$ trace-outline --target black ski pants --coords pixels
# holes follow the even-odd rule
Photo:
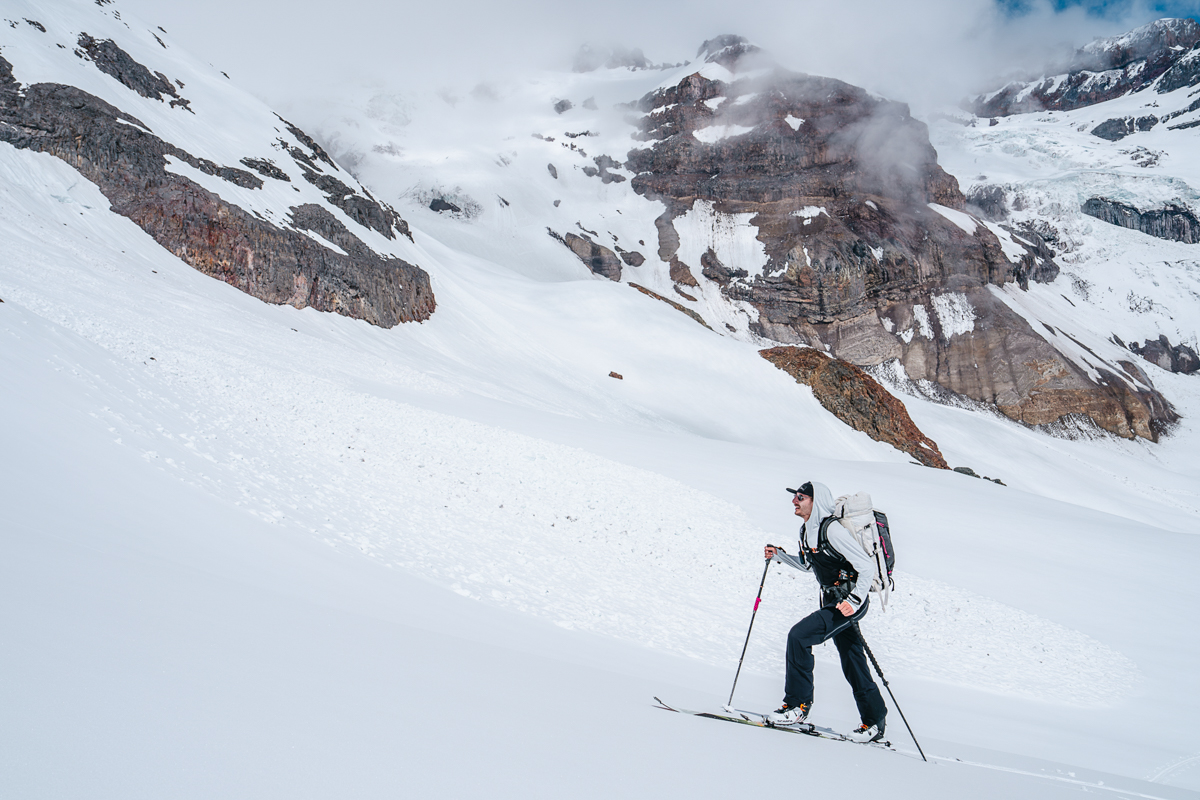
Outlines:
[[[790,706],[811,703],[814,695],[812,646],[832,638],[839,653],[843,673],[852,688],[862,723],[867,725],[878,724],[882,729],[887,710],[879,690],[871,675],[862,640],[854,624],[865,615],[869,600],[851,617],[845,617],[833,607],[823,608],[804,618],[791,628],[787,640],[785,693],[784,702]]]

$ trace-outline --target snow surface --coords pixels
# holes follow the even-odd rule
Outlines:
[[[899,396],[951,462],[1006,481],[1007,486],[912,465],[908,457],[836,422],[802,386],[758,356],[745,309],[724,301],[700,275],[694,306],[727,337],[626,286],[594,277],[543,230],[588,228],[651,260],[623,276],[670,294],[656,259],[655,203],[581,173],[596,154],[622,154],[637,144],[605,111],[553,114],[549,97],[597,98],[601,110],[650,90],[663,75],[607,70],[497,89],[511,110],[485,129],[460,124],[497,107],[482,93],[458,101],[375,88],[312,104],[326,142],[389,202],[432,190],[474,198],[481,212],[457,220],[403,202],[417,243],[367,239],[429,270],[439,309],[429,321],[386,330],[308,309],[269,306],[192,270],[158,246],[61,160],[0,145],[0,454],[3,557],[0,561],[0,794],[13,797],[397,796],[719,796],[741,791],[770,762],[803,771],[806,791],[843,791],[847,774],[866,790],[901,797],[1195,796],[1200,774],[1192,729],[1200,701],[1178,688],[1200,656],[1193,618],[1200,510],[1196,379],[1143,366],[1184,417],[1163,442],[1054,438],[990,414]],[[933,764],[920,763],[896,713],[888,721],[899,755],[670,714],[651,708],[653,694],[688,707],[725,702],[768,542],[794,543],[797,526],[783,488],[799,478],[823,480],[837,493],[867,489],[892,522],[901,566],[889,611],[869,614],[862,627]],[[1197,269],[1188,248],[1067,216],[1063,235],[1079,241],[1058,282],[1005,298],[1033,320],[1047,319],[1107,359],[1106,335],[1194,331]],[[148,37],[144,52],[127,43],[152,28],[81,0],[50,8],[6,2],[10,17],[39,19],[49,30],[0,27],[19,80],[64,69],[33,35],[70,44],[79,19],[184,84],[197,110],[172,130],[199,155],[227,165],[273,116],[243,93],[222,118],[224,89],[189,91],[213,70]],[[816,602],[810,577],[772,567],[738,687],[737,705],[765,709],[779,702],[785,631]],[[749,220],[698,202],[677,224],[681,258],[695,268],[709,245],[726,265],[761,270],[766,261]],[[817,647],[817,721],[844,729],[857,720],[831,645]],[[75,81],[161,131],[168,117],[85,63]],[[1076,186],[1038,174],[1015,147],[992,162],[1032,173],[1043,206]],[[944,332],[968,330],[968,306],[948,294],[932,305]],[[962,182],[979,170],[958,170],[986,129],[967,129],[947,159]],[[1005,134],[1048,142],[1045,138],[1006,122]],[[929,337],[929,311],[913,309]]]
[[[802,218],[804,225],[810,225],[813,219],[817,217],[821,214],[829,215],[824,206],[806,206],[798,210],[792,212],[791,216]]]
[[[742,135],[751,132],[754,127],[734,124],[714,125],[694,130],[692,134],[696,139],[707,144],[712,144],[733,137]]]
[[[966,295],[959,293],[950,292],[931,297],[931,302],[943,333],[944,338],[948,340],[954,336],[970,332],[975,329],[975,316],[974,309]]]
[[[978,225],[975,219],[968,214],[934,203],[929,203],[929,207],[961,229],[969,235],[973,235],[977,229]]]
[[[732,269],[745,269],[751,275],[759,274],[767,262],[765,246],[757,237],[758,229],[750,223],[756,215],[752,212],[732,214],[716,210],[714,204],[707,200],[697,200],[689,211],[675,220],[674,225],[680,237],[679,258],[693,268],[693,272],[699,272],[702,255],[711,248],[723,265]]]

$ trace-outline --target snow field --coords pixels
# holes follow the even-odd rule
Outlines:
[[[166,309],[166,315],[128,310],[129,291],[105,287],[104,279],[73,268],[60,279],[86,297],[93,314],[108,304],[110,319],[88,318],[76,331],[147,369],[121,399],[96,410],[113,438],[182,480],[228,499],[264,521],[304,530],[331,545],[355,549],[380,563],[424,576],[463,595],[576,627],[720,664],[729,663],[744,622],[741,598],[757,567],[746,555],[771,537],[735,506],[656,473],[633,468],[581,451],[415,407],[378,394],[380,385],[418,391],[436,398],[454,391],[377,356],[364,358],[342,343],[319,339],[321,329],[379,336],[364,326],[324,315],[271,308],[234,294],[235,307],[201,313],[144,285],[142,309]],[[1095,641],[1063,647],[1024,691],[1088,704],[1114,695],[1133,667],[1125,667],[1079,694],[1055,677],[1065,673],[1053,659],[1086,659],[1107,651]],[[10,302],[27,302],[69,327],[80,323],[63,301],[36,289],[55,264],[44,263],[4,291]],[[994,603],[988,618],[965,615],[956,625],[980,639],[997,618],[1013,618],[1006,653],[1026,653],[1033,645],[1019,611]],[[979,677],[974,665],[945,662],[935,646],[909,655],[914,675],[936,668],[948,681],[968,684]],[[9,151],[11,174],[25,167],[39,176],[33,185],[73,180],[69,171],[48,157]],[[908,624],[887,627],[881,653],[933,622],[933,616],[898,599],[894,613]],[[266,331],[256,319],[247,330],[237,314],[257,311],[306,319],[315,331]],[[166,259],[134,228],[125,247],[169,273],[188,269]],[[775,673],[783,661],[778,640],[747,666]],[[812,601],[809,590],[782,606],[784,617],[800,617]],[[73,191],[95,210],[101,201],[78,182]],[[34,264],[45,241],[34,236],[27,256]],[[196,275],[195,288],[232,291]],[[1000,669],[1011,675],[1023,669],[1020,661]],[[955,595],[952,587],[942,586],[931,595]],[[613,593],[612,586],[638,587],[636,591]],[[530,364],[508,363],[507,374]],[[257,347],[265,338],[272,343],[265,354]]]
[[[594,95],[602,111],[664,78],[619,70],[429,103],[379,100],[362,140],[345,128],[346,156],[387,127],[389,149],[363,151],[375,194],[389,201],[441,185],[476,199],[485,213],[465,220],[407,206],[417,243],[363,238],[429,269],[440,308],[430,322],[383,331],[341,317],[266,305],[188,269],[107,208],[97,190],[56,159],[0,147],[0,354],[12,379],[0,396],[5,412],[6,532],[8,680],[20,725],[4,729],[16,796],[131,796],[129,775],[141,776],[146,796],[310,794],[392,795],[398,784],[431,794],[702,794],[745,790],[745,776],[781,759],[804,768],[812,790],[843,788],[846,772],[897,795],[1046,796],[1111,789],[1151,797],[1190,797],[1185,791],[1094,773],[1099,769],[1194,788],[1190,728],[1197,702],[1176,690],[1200,653],[1188,631],[1196,550],[1195,383],[1145,367],[1185,416],[1165,442],[1063,441],[975,412],[904,397],[915,419],[953,463],[1004,479],[1008,487],[908,465],[907,457],[837,423],[794,381],[758,357],[741,316],[702,284],[697,305],[711,322],[728,318],[739,334],[719,337],[660,302],[593,276],[543,229],[590,229],[653,258],[655,205],[578,170],[601,151],[619,157],[628,126],[570,139],[590,155],[563,147],[563,133],[592,127],[581,99]],[[743,638],[764,542],[793,543],[796,525],[781,488],[803,475],[842,491],[869,489],[901,538],[899,588],[886,615],[873,611],[863,626],[920,735],[941,754],[1018,771],[982,773],[942,761],[935,771],[904,758],[671,716],[648,708],[649,696],[670,689],[682,702],[721,703]],[[739,692],[753,708],[778,702],[784,634],[814,604],[811,578],[772,567]],[[1066,278],[1021,297],[1035,317],[1053,314],[1088,346],[1107,334],[1089,327],[1109,305],[1073,310]],[[1174,262],[1138,261],[1134,269],[1176,281],[1150,298],[1171,316],[1188,319],[1189,254],[1169,243]],[[1096,231],[1108,262],[1081,244],[1071,268],[1096,281],[1138,250],[1137,233]],[[841,728],[854,716],[830,646],[818,650],[819,714]],[[659,267],[625,275],[674,298]],[[543,723],[567,706],[589,722],[568,730]],[[926,312],[966,322],[967,313],[950,302]],[[577,107],[555,116],[546,97],[572,97]],[[478,136],[491,116],[507,148]],[[1113,318],[1132,331],[1147,318],[1131,310]],[[497,712],[462,722],[480,704]],[[64,749],[84,755],[63,770]]]

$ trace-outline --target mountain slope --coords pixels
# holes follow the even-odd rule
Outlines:
[[[973,110],[978,116],[989,117],[1040,111],[1069,111],[1154,87],[1159,94],[1200,83],[1200,24],[1190,18],[1157,20],[1120,36],[1096,40],[1080,49],[1069,64],[1049,69],[1049,74],[1036,80],[1011,82],[1001,89],[975,99]],[[1157,124],[1157,116],[1152,123],[1148,117],[1143,125]]]
[[[398,781],[430,790],[652,794],[715,785],[698,760],[730,765],[716,779],[738,787],[765,755],[810,766],[809,786],[839,783],[849,768],[903,796],[938,791],[1053,796],[1099,782],[1156,797],[1185,797],[1094,770],[1140,775],[1181,757],[1168,677],[1195,655],[1185,639],[1161,643],[1157,628],[1139,627],[1141,587],[1124,580],[1129,570],[1162,569],[1162,552],[1175,552],[1182,576],[1196,539],[950,473],[896,463],[829,460],[851,451],[819,433],[826,416],[790,379],[779,409],[803,420],[804,440],[787,451],[699,437],[604,406],[577,386],[557,397],[592,416],[573,420],[488,396],[476,378],[488,360],[434,320],[404,336],[308,310],[269,307],[205,278],[163,252],[132,224],[96,206],[98,191],[79,184],[57,160],[8,150],[4,219],[26,218],[10,229],[2,284],[6,368],[20,392],[6,392],[6,629],[11,723],[46,734],[8,739],[21,765],[4,773],[14,794],[131,794],[133,784],[184,796],[294,785],[309,793],[391,794]],[[1017,771],[930,767],[898,757],[668,716],[648,706],[653,692],[700,704],[727,691],[764,540],[795,535],[780,485],[795,477],[798,466],[838,487],[869,486],[905,536],[900,588],[889,614],[870,618],[865,629],[928,752]],[[812,601],[808,580],[773,572],[738,697],[759,708],[777,700],[783,632]],[[854,719],[831,652],[819,654],[822,719],[841,727]],[[658,337],[609,351],[630,358],[668,330],[693,349],[704,329],[665,311]],[[1118,563],[1101,554],[1083,574],[1063,569],[1083,552],[1109,553],[1131,529],[1146,545]],[[502,371],[536,381],[538,357],[509,347]],[[458,716],[464,686],[495,712],[465,727]],[[575,732],[545,723],[566,709],[589,720]],[[729,361],[699,384],[713,397],[728,380]],[[1128,736],[1090,735],[1121,714]],[[46,740],[79,742],[70,763]],[[1194,598],[1169,588],[1170,607],[1186,609]],[[145,775],[147,753],[172,769]],[[529,284],[518,280],[503,305],[511,308]],[[745,425],[766,435],[775,413]],[[1046,549],[1044,521],[1054,520],[1054,550]],[[1082,589],[1098,580],[1108,588],[1103,598]],[[428,411],[428,404],[491,424]],[[958,431],[989,431],[955,420]]]
[[[593,274],[650,290],[704,321],[716,334],[764,345],[806,343],[865,367],[899,361],[909,378],[936,384],[951,395],[992,406],[1011,418],[1039,426],[1079,414],[1118,436],[1156,439],[1175,416],[1146,373],[1100,355],[1088,367],[1062,354],[1042,328],[1011,309],[992,289],[1052,280],[1057,269],[1038,234],[966,214],[956,182],[941,169],[923,126],[903,107],[836,80],[791,73],[737,36],[704,43],[695,63],[672,69],[602,69],[587,73],[544,74],[527,84],[481,85],[464,95],[380,89],[348,92],[335,104],[298,109],[334,154],[437,239],[543,280]]]
[[[347,175],[307,135],[228,83],[228,78],[173,52],[157,31],[132,29],[108,3],[69,2],[55,7],[15,2],[5,7],[21,19],[11,20],[4,38],[6,58],[0,60],[0,115],[5,143],[59,156],[100,187],[115,211],[135,221],[161,244],[196,268],[267,301],[342,313],[389,327],[399,322],[426,319],[435,307],[426,272],[398,257],[396,235],[410,236],[406,223]],[[145,66],[142,61],[172,72],[173,78]]]
[[[13,796],[395,795],[398,787],[434,794],[650,796],[738,792],[782,759],[814,790],[843,791],[848,773],[862,786],[896,795],[1048,796],[1087,790],[1167,798],[1195,797],[1194,699],[1177,688],[1200,653],[1190,631],[1198,509],[1194,378],[1146,366],[1183,418],[1163,441],[1055,438],[997,415],[930,401],[897,375],[904,405],[955,465],[969,465],[1007,486],[922,466],[832,419],[808,390],[762,359],[754,342],[715,334],[661,301],[594,275],[538,224],[555,199],[547,185],[513,179],[528,163],[490,150],[473,196],[493,202],[493,214],[464,219],[471,207],[450,185],[436,194],[461,212],[404,208],[414,238],[397,238],[403,257],[427,270],[439,307],[424,323],[386,328],[314,309],[265,304],[188,266],[127,217],[61,158],[0,143],[0,328],[3,534],[0,684],[6,710],[0,787]],[[794,542],[796,526],[784,488],[798,478],[824,480],[838,493],[866,488],[893,521],[901,562],[893,604],[863,627],[926,751],[946,759],[927,766],[914,758],[671,715],[649,707],[653,693],[690,706],[725,702],[768,542]],[[738,703],[763,709],[778,702],[785,631],[816,602],[808,577],[772,568],[739,687]],[[1057,283],[988,292],[1085,343],[1119,301],[1098,290],[1093,305],[1054,301]],[[1109,225],[1066,260],[1064,269],[1125,289],[1118,267],[1147,237]],[[651,203],[581,171],[601,149],[576,150],[525,135],[532,146],[554,145],[560,181],[583,191],[641,210]],[[854,724],[853,704],[829,647],[818,649],[818,717],[836,728]],[[1190,269],[1151,272],[1177,281],[1154,299],[1185,303]],[[631,72],[612,79],[621,95],[663,77]],[[1131,338],[1152,318],[1113,314]],[[957,155],[945,162],[966,186],[971,175]],[[636,234],[645,215],[610,214]],[[888,734],[912,755],[895,715]],[[448,128],[441,154],[454,153],[458,128]],[[527,215],[522,202],[541,196],[546,208]]]

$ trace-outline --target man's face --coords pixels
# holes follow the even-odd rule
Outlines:
[[[793,504],[795,511],[795,515],[802,517],[807,523],[811,514],[813,503],[812,498],[802,494],[797,493],[793,499]]]

